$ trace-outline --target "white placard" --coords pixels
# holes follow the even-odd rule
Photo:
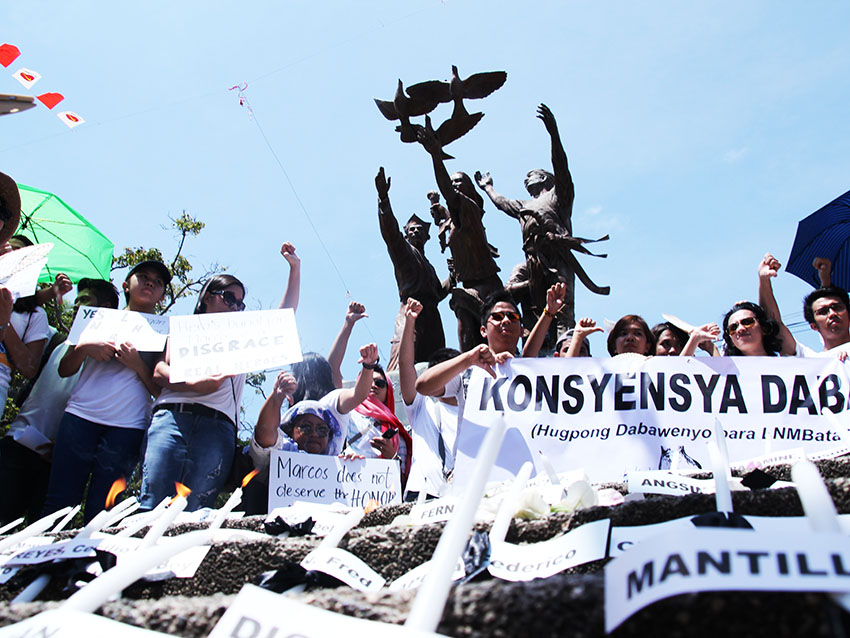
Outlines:
[[[771,465],[784,464],[792,465],[797,461],[806,457],[806,453],[803,448],[797,447],[784,450],[780,452],[760,455],[746,460],[730,462],[730,469],[746,472],[756,469],[760,469]]]
[[[244,585],[241,590],[210,634],[208,638],[270,638],[274,636],[296,638],[324,638],[328,636],[368,636],[372,638],[445,638],[439,634],[412,629],[399,625],[375,622],[335,613],[302,603],[252,585]]]
[[[501,366],[495,379],[479,368],[473,367],[458,436],[454,483],[462,488],[472,474],[475,456],[490,425],[503,410],[509,428],[490,478],[503,481],[515,475],[524,462],[536,463],[539,450],[549,459],[557,472],[583,467],[594,484],[621,480],[627,472],[670,468],[675,460],[679,470],[710,467],[708,448],[716,418],[722,425],[730,458],[734,461],[803,447],[809,456],[847,446],[848,404],[850,389],[846,366],[835,358],[711,357],[651,357],[645,360],[615,357],[608,358],[578,358],[566,364],[560,359],[513,359]]]
[[[398,462],[387,459],[344,460],[338,457],[272,450],[269,474],[269,508],[286,507],[297,500],[328,504],[336,502],[363,509],[372,501],[376,501],[379,506],[401,502],[401,482]]]
[[[397,591],[418,589],[429,573],[433,568],[431,559],[419,565],[392,582],[387,588],[391,591]],[[459,558],[456,568],[452,575],[452,581],[455,582],[465,576],[465,567],[463,561]]]
[[[218,374],[228,375],[246,373],[279,367],[302,359],[294,312],[290,309],[216,313],[170,317],[170,382],[180,382],[203,378]]]
[[[696,528],[688,533],[665,534],[648,540],[608,563],[605,568],[605,632],[610,632],[637,611],[658,600],[679,594],[703,591],[795,591],[848,592],[850,588],[850,539],[842,534],[811,533],[760,534],[750,530]]]
[[[439,499],[428,501],[424,503],[414,505],[411,509],[409,515],[412,522],[419,525],[445,521],[450,519],[458,503],[458,499],[454,497],[445,497]]]
[[[95,551],[101,540],[88,538],[79,540],[74,539],[25,549],[17,553],[5,561],[5,565],[10,566],[30,565],[53,561],[95,556]]]
[[[525,545],[520,545],[504,542],[493,543],[488,571],[495,577],[510,581],[528,581],[537,578],[546,578],[572,567],[605,558],[606,553],[610,520],[605,519],[585,524],[561,536],[541,542]]]
[[[55,541],[55,537],[38,536],[34,536],[25,539],[16,545],[8,549],[0,555],[0,584],[5,584],[20,571],[21,567],[6,566],[6,562],[16,554],[25,549],[47,545]]]
[[[362,591],[378,591],[383,587],[385,580],[382,576],[373,570],[363,561],[349,552],[337,547],[313,550],[300,563],[305,569],[319,571],[339,579],[355,589]]]
[[[273,522],[279,515],[289,526],[304,522],[309,518],[313,518],[314,524],[311,533],[317,536],[324,537],[344,519],[352,509],[338,504],[327,505],[316,503],[306,503],[298,501],[289,506],[275,508],[267,515],[266,522]]]
[[[150,581],[158,581],[173,578],[192,578],[208,553],[212,549],[210,545],[197,546],[192,547],[170,558],[165,562],[146,572],[144,579]]]
[[[129,343],[141,352],[160,352],[164,350],[168,332],[168,318],[160,315],[108,308],[81,306],[77,313],[69,333],[67,342],[72,345],[81,345],[93,343]]]
[[[34,294],[37,286],[39,276],[47,260],[47,256],[54,244],[49,243],[23,247],[0,256],[0,285],[9,289],[12,294],[13,298],[24,297]]]
[[[78,638],[82,636],[89,638],[139,638],[164,637],[169,635],[132,626],[92,614],[76,611],[64,610],[60,608],[47,611],[15,624],[0,628],[0,638]]]
[[[633,493],[647,493],[679,496],[684,494],[699,493],[709,494],[714,493],[714,479],[697,479],[664,471],[632,471],[628,473],[628,492]]]

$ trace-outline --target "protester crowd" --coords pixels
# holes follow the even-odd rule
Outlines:
[[[339,456],[346,459],[381,458],[398,462],[406,499],[442,495],[451,479],[469,369],[476,365],[495,376],[495,366],[513,357],[539,357],[549,328],[565,304],[566,287],[561,282],[549,287],[544,310],[518,350],[524,326],[518,304],[505,289],[494,293],[482,302],[479,325],[482,343],[463,352],[442,347],[429,354],[426,370],[417,370],[415,356],[416,323],[424,309],[419,300],[409,298],[402,308],[397,367],[398,388],[380,362],[375,343],[360,346],[359,372],[351,387],[344,387],[340,368],[354,324],[366,315],[362,304],[350,302],[342,328],[326,358],[313,352],[280,374],[256,418],[253,434],[242,455],[236,440],[246,375],[216,376],[180,383],[170,381],[170,352],[140,352],[128,343],[63,344],[49,325],[42,305],[71,291],[71,280],[60,274],[51,286],[29,297],[13,300],[9,291],[0,286],[0,397],[5,398],[14,369],[31,381],[7,435],[0,439],[0,482],[19,487],[0,491],[0,525],[23,515],[35,517],[85,502],[84,517],[88,521],[104,508],[108,491],[116,479],[128,478],[141,467],[141,508],[147,511],[174,494],[177,481],[191,488],[188,510],[211,507],[233,473],[252,466],[261,472],[245,502],[248,512],[266,512],[269,462],[272,450]],[[607,329],[607,356],[693,356],[699,347],[712,356],[837,356],[843,361],[850,346],[850,301],[845,291],[830,284],[830,261],[821,259],[814,261],[823,285],[803,300],[805,319],[822,338],[825,349],[817,353],[797,342],[784,324],[771,288],[781,266],[769,253],[758,265],[758,303],[739,301],[726,312],[721,325],[686,326],[664,321],[652,327],[639,315],[625,315]],[[153,313],[173,275],[161,261],[144,261],[132,267],[121,285],[126,312]],[[194,314],[244,311],[245,285],[233,275],[219,274],[208,278],[197,297]],[[583,317],[557,339],[551,357],[592,357],[587,337],[604,329],[591,317]],[[110,281],[86,278],[78,281],[74,310],[85,306],[119,309],[119,292]],[[291,243],[284,243],[280,251],[289,266],[289,278],[279,308],[298,309],[301,261]],[[396,392],[400,395],[406,418],[396,414]],[[12,239],[9,250],[26,243],[26,238]]]

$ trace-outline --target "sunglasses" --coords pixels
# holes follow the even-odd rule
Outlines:
[[[501,322],[507,317],[511,323],[519,322],[521,318],[519,313],[514,311],[497,311],[491,313],[489,318],[497,323]]]
[[[382,378],[378,377],[380,378],[374,378],[373,381],[373,385],[379,389],[382,389],[387,387],[387,381]]]
[[[828,316],[830,312],[835,312],[836,314],[840,314],[846,310],[846,306],[840,302],[835,302],[831,304],[820,308],[815,312],[816,315],[821,316]]]
[[[729,335],[736,333],[740,327],[749,328],[753,326],[757,323],[757,319],[754,317],[748,317],[740,320],[741,321],[730,323],[727,327],[727,331]]]
[[[309,435],[315,434],[320,437],[324,437],[329,436],[330,428],[324,425],[302,424],[298,424],[293,427],[299,430],[302,434]]]
[[[220,296],[225,304],[229,307],[233,308],[237,311],[243,311],[246,307],[243,301],[238,300],[234,293],[228,290],[222,290],[218,291],[209,291],[210,295]]]

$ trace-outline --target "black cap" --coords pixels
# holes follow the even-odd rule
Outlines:
[[[149,268],[156,271],[161,277],[165,285],[169,284],[172,278],[171,274],[167,267],[161,262],[157,260],[147,260],[139,263],[132,267],[124,281],[129,279],[133,274],[142,269]]]

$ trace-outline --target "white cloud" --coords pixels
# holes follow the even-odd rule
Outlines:
[[[724,154],[724,161],[731,164],[736,163],[742,159],[749,151],[748,147],[743,147],[736,149],[732,149],[728,151]]]

